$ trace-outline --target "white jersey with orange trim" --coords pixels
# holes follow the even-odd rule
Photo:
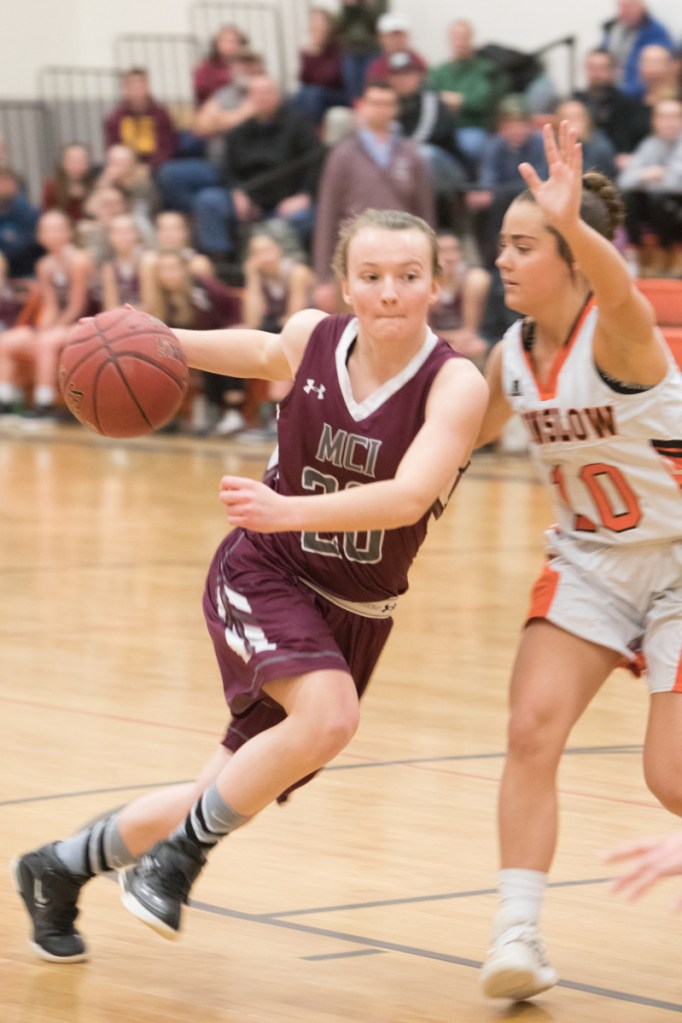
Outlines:
[[[564,535],[607,545],[682,541],[682,373],[669,352],[669,371],[660,383],[645,391],[622,393],[604,380],[594,363],[592,346],[598,311],[592,300],[586,307],[565,347],[558,353],[548,381],[542,385],[536,378],[531,360],[524,347],[521,319],[508,328],[503,341],[503,389],[511,406],[524,422],[530,441],[531,454],[554,495],[558,528]]]

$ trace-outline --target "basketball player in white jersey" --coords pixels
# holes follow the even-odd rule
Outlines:
[[[499,797],[500,870],[498,882],[500,905],[494,924],[492,947],[481,974],[486,995],[521,1001],[556,984],[557,976],[545,957],[538,924],[557,834],[556,770],[571,729],[614,668],[623,662],[636,670],[645,660],[651,697],[644,753],[647,785],[668,810],[682,815],[682,376],[654,323],[653,311],[629,277],[624,262],[610,241],[623,213],[614,185],[599,174],[582,175],[582,153],[573,130],[563,121],[557,142],[549,125],[543,130],[550,176],[543,182],[527,163],[519,168],[529,188],[511,204],[503,223],[498,260],[507,306],[523,314],[492,352],[486,374],[492,394],[479,445],[497,437],[508,418],[517,411],[527,427],[532,454],[555,499],[556,525],[547,533],[548,561],[536,584],[512,674],[507,757]]]

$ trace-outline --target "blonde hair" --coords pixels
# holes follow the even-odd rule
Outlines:
[[[434,277],[442,276],[442,271],[439,264],[436,234],[428,223],[421,218],[403,211],[391,210],[379,210],[370,208],[357,215],[342,222],[332,262],[332,268],[339,278],[346,278],[348,270],[348,251],[351,240],[364,228],[371,227],[392,231],[417,230],[424,234],[429,243],[431,252],[431,266]]]
[[[181,251],[174,249],[162,249],[157,252],[152,269],[153,278],[150,299],[146,311],[157,318],[174,326],[189,328],[193,327],[194,313],[192,302],[192,296],[190,266],[189,260],[185,257]],[[160,281],[159,269],[161,260],[169,257],[174,258],[183,267],[185,284],[181,291],[171,293],[164,288]]]

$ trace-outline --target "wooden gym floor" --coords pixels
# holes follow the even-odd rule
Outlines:
[[[562,980],[556,989],[520,1007],[484,1001],[476,973],[485,952],[495,900],[495,798],[503,760],[507,678],[530,584],[542,562],[542,530],[551,520],[549,504],[525,458],[478,455],[446,515],[434,526],[412,574],[412,588],[398,610],[396,628],[364,704],[362,727],[348,750],[285,807],[274,806],[217,850],[198,882],[180,942],[166,943],[123,911],[113,882],[99,877],[84,892],[80,922],[92,955],[87,963],[61,967],[37,961],[27,944],[27,921],[5,869],[0,879],[0,1020],[4,1023],[248,1023],[479,1023],[503,1020],[569,1023],[663,1023],[682,1014],[681,919],[670,908],[682,891],[682,879],[667,882],[632,907],[609,895],[599,852],[616,840],[676,827],[643,785],[640,752],[647,701],[643,686],[621,671],[614,674],[571,738],[561,773],[562,831],[543,921],[548,947]],[[227,441],[161,437],[119,443],[96,437],[76,426],[0,433],[0,707],[3,765],[0,799],[0,857],[3,861],[44,841],[64,836],[95,814],[160,785],[190,778],[211,752],[227,717],[200,606],[205,569],[226,525],[216,489],[223,471],[260,476],[268,450]]]

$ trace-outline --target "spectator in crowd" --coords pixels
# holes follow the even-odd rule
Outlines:
[[[138,224],[130,214],[122,214],[113,218],[109,227],[109,239],[113,255],[112,259],[102,264],[99,273],[101,288],[101,305],[104,310],[114,309],[125,304],[140,307],[142,302],[141,283],[141,265],[143,246]]]
[[[478,182],[467,194],[467,205],[474,215],[473,224],[483,265],[488,269],[493,270],[497,253],[497,240],[503,217],[510,202],[526,187],[518,169],[519,163],[529,163],[539,175],[546,176],[547,168],[542,135],[534,130],[532,120],[525,98],[517,94],[512,94],[500,102],[497,119],[497,132],[487,141],[480,160]]]
[[[153,279],[154,268],[160,251],[169,250],[179,251],[188,262],[191,276],[196,277],[214,277],[214,267],[206,255],[198,252],[192,247],[189,223],[185,215],[177,211],[167,210],[159,213],[155,219],[155,236],[150,247],[146,248],[142,255],[141,268],[143,304],[146,308],[152,300],[151,297],[153,290],[150,283]]]
[[[321,178],[313,247],[314,271],[318,284],[316,288],[316,306],[329,312],[339,309],[339,293],[333,281],[332,257],[341,222],[367,208],[394,209],[415,214],[433,225],[435,217],[433,194],[428,170],[413,143],[400,137],[395,126],[398,109],[398,99],[394,89],[387,84],[368,83],[357,107],[357,129],[337,143],[329,152]]]
[[[268,225],[258,225],[252,231],[249,237],[244,265],[245,284],[244,297],[244,324],[250,328],[278,333],[286,321],[295,312],[310,307],[314,279],[311,269],[299,258],[286,254],[281,240]]]
[[[337,35],[341,51],[344,80],[347,102],[352,105],[363,94],[367,69],[372,60],[378,55],[380,50],[377,29],[378,18],[386,12],[387,0],[341,0],[338,12],[338,22]]]
[[[584,64],[586,84],[584,89],[575,91],[573,97],[585,105],[596,128],[600,130],[611,140],[616,152],[616,166],[621,170],[634,148],[649,132],[650,116],[642,101],[627,95],[616,85],[616,66],[614,56],[605,49],[596,48],[587,53]]]
[[[450,231],[439,231],[438,236],[438,260],[443,273],[438,283],[438,300],[430,309],[429,324],[434,332],[445,339],[455,350],[471,359],[480,366],[483,362],[489,347],[480,334],[491,278],[489,273],[482,268],[469,264],[463,257],[459,238]]]
[[[231,83],[232,77],[232,61],[236,53],[242,48],[248,45],[248,37],[234,24],[223,24],[212,37],[208,55],[193,69],[192,78],[195,101],[197,106],[203,103],[220,88]]]
[[[384,81],[388,79],[390,60],[394,54],[407,53],[412,64],[424,73],[428,70],[427,62],[418,52],[411,48],[409,35],[410,31],[410,22],[404,15],[389,12],[380,16],[377,22],[378,37],[381,49],[381,53],[371,61],[366,70],[366,82]]]
[[[244,265],[244,283],[243,320],[246,327],[278,334],[287,320],[295,313],[312,306],[314,279],[311,269],[298,258],[287,254],[279,237],[266,224],[254,228],[249,238]],[[277,402],[281,401],[290,388],[291,381],[251,381],[249,391],[256,394],[259,406],[258,413],[260,428],[242,434],[242,439],[276,440],[277,433],[275,411]]]
[[[177,132],[167,109],[155,101],[151,94],[148,74],[144,68],[132,68],[122,75],[122,100],[105,120],[104,136],[106,149],[119,143],[128,146],[140,160],[155,169],[174,155],[178,141]]]
[[[615,18],[605,23],[603,37],[599,46],[612,54],[617,68],[617,83],[627,95],[639,98],[644,94],[644,87],[640,77],[639,59],[642,49],[651,44],[658,44],[673,52],[674,46],[670,33],[664,24],[652,17],[646,4],[640,0],[617,0]]]
[[[308,37],[299,53],[299,85],[294,97],[294,102],[315,124],[320,125],[327,110],[332,107],[345,105],[347,101],[344,80],[340,46],[337,37],[337,24],[335,15],[328,8],[312,6],[308,12]]]
[[[307,117],[291,105],[284,102],[277,84],[270,77],[263,75],[250,79],[248,98],[254,111],[253,115],[232,129],[222,173],[223,186],[201,189],[194,202],[196,236],[199,248],[213,258],[223,259],[238,250],[240,226],[273,217],[284,219],[295,229],[303,244],[307,247],[314,220],[314,201],[323,152],[314,127]]]
[[[581,102],[575,99],[566,100],[559,105],[556,111],[557,122],[566,121],[575,129],[578,141],[582,144],[583,158],[583,165],[586,171],[598,171],[613,180],[617,177],[616,154],[613,145],[606,135],[595,127],[591,119],[588,108]]]
[[[145,310],[171,326],[203,330],[214,330],[240,323],[242,313],[241,300],[237,292],[212,276],[192,274],[190,259],[178,250],[160,250],[151,271],[151,290],[144,306]],[[203,389],[213,413],[209,418],[216,421],[212,431],[214,435],[225,437],[240,431],[245,425],[242,409],[244,400],[244,380],[207,373],[202,373]]]
[[[80,143],[72,142],[63,147],[52,178],[45,179],[42,189],[41,207],[43,211],[54,209],[62,210],[68,216],[74,227],[84,215],[84,205],[94,187],[97,176],[97,170],[93,163],[89,147]]]
[[[254,110],[248,95],[250,79],[265,72],[262,57],[248,48],[241,48],[231,60],[232,78],[230,83],[221,87],[206,100],[196,112],[193,129],[196,136],[205,140],[205,156],[186,157],[167,161],[158,171],[157,180],[167,208],[187,213],[192,211],[194,198],[201,189],[219,185],[222,167],[226,156],[227,140],[231,129],[254,115]]]
[[[470,167],[465,156],[459,150],[456,139],[456,118],[435,91],[424,88],[424,70],[408,51],[393,53],[388,60],[388,81],[398,97],[397,122],[403,136],[415,143],[421,157],[428,167],[435,199],[437,220],[445,226],[451,226],[455,202],[466,190]]]
[[[10,412],[17,399],[18,364],[28,360],[34,364],[33,407],[27,415],[43,420],[54,418],[57,389],[57,367],[58,355],[67,340],[70,327],[89,311],[90,293],[93,265],[88,254],[74,246],[72,238],[73,229],[69,218],[61,211],[53,210],[42,214],[38,222],[37,237],[45,252],[35,267],[41,306],[34,326],[18,326],[0,335],[0,406],[6,414]]]
[[[641,258],[650,254],[640,252],[641,272],[653,276],[682,273],[682,101],[675,99],[662,99],[654,106],[652,133],[643,140],[635,150],[628,164],[618,177],[618,185],[622,192],[626,211],[626,228],[629,244],[638,248],[642,245],[644,229],[648,227],[656,235],[658,243],[650,261]]]
[[[0,334],[5,331],[15,326],[32,322],[38,308],[37,284],[34,280],[27,278],[14,279],[9,276],[9,265],[5,257],[0,252]]]
[[[108,187],[116,187],[123,193],[140,226],[145,222],[145,236],[149,236],[153,220],[160,207],[160,196],[159,191],[150,173],[149,166],[140,161],[132,149],[124,144],[110,146],[106,153],[104,166],[95,183],[95,188]]]
[[[677,70],[674,57],[670,50],[658,44],[649,44],[640,51],[638,65],[639,75],[643,88],[641,100],[651,111],[659,99],[681,98],[677,76]]]
[[[110,226],[114,217],[130,213],[134,217],[144,243],[150,245],[153,235],[152,228],[148,218],[139,216],[136,212],[122,189],[113,185],[103,185],[93,191],[85,206],[86,217],[77,224],[76,236],[78,243],[88,251],[96,268],[113,257],[109,233]]]
[[[40,212],[29,201],[24,192],[23,182],[15,171],[6,166],[0,166],[0,251],[6,258],[9,268],[9,277],[14,278],[30,277],[33,273],[36,261],[40,253],[40,247],[36,240],[36,228]]]
[[[458,141],[461,149],[474,161],[479,159],[488,136],[495,128],[495,112],[499,101],[507,90],[507,83],[492,61],[476,54],[472,24],[465,19],[457,19],[449,26],[448,35],[451,54],[451,59],[431,69],[428,74],[427,85],[440,93],[441,97],[458,119]]]

